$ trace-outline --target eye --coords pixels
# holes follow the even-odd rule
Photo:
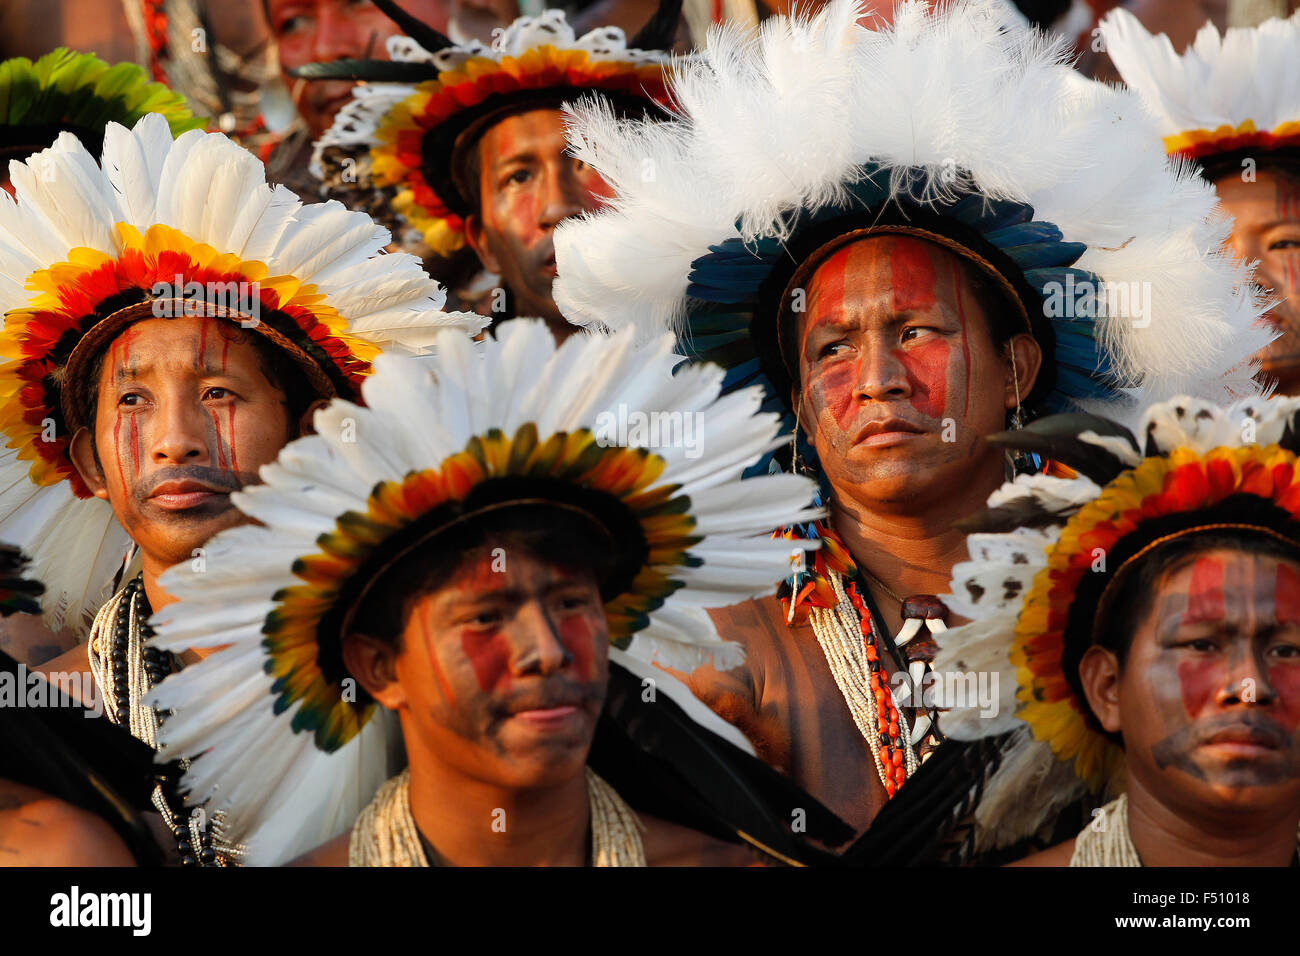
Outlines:
[[[490,627],[499,624],[502,619],[502,615],[500,611],[496,610],[484,610],[475,615],[471,618],[470,623],[480,627]]]
[[[1300,647],[1295,644],[1285,643],[1273,646],[1269,649],[1268,653],[1275,657],[1285,660],[1300,660]]]
[[[144,402],[144,397],[137,393],[126,393],[119,397],[118,404],[121,406],[130,407],[134,407]]]
[[[1290,237],[1274,240],[1268,247],[1269,251],[1295,249],[1300,249],[1300,238]]]
[[[939,334],[939,330],[933,327],[919,326],[908,326],[901,331],[900,340],[903,342],[913,341],[927,337],[931,335]]]
[[[820,349],[818,353],[818,358],[823,359],[841,355],[851,347],[846,341],[838,340],[827,344]]]
[[[205,400],[219,401],[234,396],[230,390],[223,387],[214,386],[206,390],[203,396]]]
[[[1178,645],[1179,647],[1199,653],[1205,653],[1217,650],[1217,645],[1211,638],[1194,638]]]
[[[586,595],[581,595],[575,594],[561,597],[559,601],[560,607],[564,610],[576,610],[583,609],[591,605],[591,599]]]

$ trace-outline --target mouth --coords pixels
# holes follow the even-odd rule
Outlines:
[[[1283,735],[1279,732],[1266,727],[1245,724],[1227,727],[1209,736],[1201,746],[1215,751],[1229,757],[1246,758],[1256,758],[1273,754],[1281,750],[1284,742]]]
[[[519,721],[537,730],[549,731],[564,729],[581,721],[584,714],[580,699],[576,696],[570,695],[556,699],[523,699],[510,703],[506,708],[507,719]]]
[[[160,483],[149,496],[148,500],[155,505],[169,511],[179,511],[188,510],[214,501],[220,498],[228,498],[230,491],[221,490],[193,480],[168,480]]]
[[[543,262],[541,268],[543,273],[553,279],[557,276],[558,272],[555,253],[551,253]]]
[[[925,432],[916,425],[899,418],[893,417],[869,422],[857,433],[856,444],[872,447],[886,447],[902,443],[922,436]]]

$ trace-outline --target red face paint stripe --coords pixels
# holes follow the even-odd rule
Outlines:
[[[933,307],[936,301],[936,275],[929,246],[922,241],[906,237],[897,237],[893,243],[890,256],[891,278],[894,313],[899,314],[911,311],[923,311]]]

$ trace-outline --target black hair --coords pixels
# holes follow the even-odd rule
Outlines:
[[[506,562],[525,555],[541,562],[575,572],[590,572],[606,600],[613,595],[605,594],[611,572],[616,564],[613,540],[595,520],[565,509],[541,505],[521,505],[480,514],[407,554],[374,585],[357,610],[351,627],[398,650],[414,601],[447,583],[458,567],[502,549]]]
[[[1269,170],[1281,173],[1291,179],[1300,180],[1300,147],[1286,147],[1277,149],[1247,148],[1211,155],[1198,160],[1201,165],[1200,171],[1203,178],[1212,182],[1224,177],[1241,176],[1245,160],[1253,160],[1256,171]]]
[[[323,398],[310,383],[306,374],[293,358],[260,334],[247,332],[243,329],[223,323],[222,334],[234,333],[233,341],[252,345],[256,353],[260,369],[269,383],[285,394],[290,433],[289,437],[296,437],[299,423],[312,403]],[[89,386],[82,390],[82,407],[78,410],[91,435],[92,451],[98,464],[98,454],[95,432],[99,388],[98,384],[109,349],[107,345],[97,352],[86,365],[86,380]]]

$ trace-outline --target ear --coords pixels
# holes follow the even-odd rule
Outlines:
[[[106,481],[95,454],[90,430],[83,426],[74,435],[70,443],[69,453],[75,468],[94,496],[107,501],[109,496]]]
[[[304,411],[298,422],[298,437],[316,434],[313,421],[315,413],[329,404],[329,400],[319,399],[310,404]]]
[[[1021,333],[1012,337],[1008,344],[1009,366],[1004,404],[1007,411],[1015,410],[1017,403],[1017,395],[1022,403],[1032,390],[1042,366],[1043,356],[1041,347],[1036,339],[1029,333]]]
[[[480,215],[475,213],[466,218],[464,233],[467,242],[477,255],[481,263],[486,270],[498,275],[502,273],[500,260],[492,253]]]
[[[1079,664],[1080,681],[1089,705],[1100,723],[1106,731],[1113,733],[1120,732],[1119,686],[1120,682],[1120,668],[1115,654],[1110,650],[1094,645],[1085,652]]]
[[[396,675],[396,661],[398,652],[381,640],[359,633],[352,633],[344,639],[342,647],[342,658],[345,668],[372,697],[387,709],[395,711],[406,705],[406,698]]]

